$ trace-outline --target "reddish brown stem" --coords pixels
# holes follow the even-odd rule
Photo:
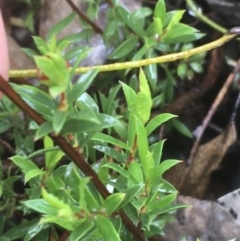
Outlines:
[[[74,11],[78,14],[80,18],[84,20],[88,25],[90,25],[93,30],[97,33],[102,35],[103,34],[103,30],[92,21],[90,20],[88,16],[86,16],[83,12],[82,13],[79,9],[71,0],[66,0],[69,5],[70,5],[73,10]]]
[[[74,149],[66,140],[63,136],[59,135],[60,136],[55,136],[51,134],[50,137],[75,164],[82,170],[85,175],[91,177],[91,180],[104,199],[108,197],[110,194],[98,177],[97,175],[90,166],[83,158],[81,154]],[[41,116],[33,109],[24,102],[21,98],[13,89],[8,82],[4,80],[4,79],[0,74],[0,90],[17,106],[26,114],[39,125],[42,125],[46,120]],[[145,239],[141,232],[138,231],[136,226],[132,222],[129,218],[124,212],[125,211],[121,210],[119,212],[123,222],[126,227],[136,240],[141,241],[145,241]]]

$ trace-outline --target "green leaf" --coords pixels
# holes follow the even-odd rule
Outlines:
[[[69,205],[62,201],[57,197],[52,194],[46,192],[46,191],[43,187],[42,190],[42,195],[45,200],[54,208],[55,208],[59,210],[58,213],[59,218],[63,219],[63,217],[67,218],[72,220],[77,218],[72,211]]]
[[[111,220],[114,226],[118,233],[122,232],[122,221],[120,216],[116,216],[113,218],[111,218]]]
[[[1,236],[1,240],[4,241],[10,241],[15,240],[21,238],[26,234],[35,226],[39,223],[39,219],[37,218],[34,219],[30,221],[24,222],[23,222],[17,225],[13,225],[15,226],[9,230],[2,235]]]
[[[55,109],[56,109],[56,104],[54,103],[52,98],[46,92],[41,90],[37,88],[32,86],[22,85],[18,85],[11,83],[11,85],[27,104],[39,113],[48,118],[48,117],[52,117]]]
[[[148,49],[146,44],[144,44],[136,53],[132,59],[132,61],[141,60],[147,51]],[[125,74],[126,76],[127,74],[130,70],[131,69],[126,69]]]
[[[107,114],[111,115],[115,112],[113,112],[115,107],[116,99],[118,93],[121,87],[121,86],[122,85],[118,84],[116,85],[110,89],[108,97],[106,103],[107,101],[106,105],[104,109],[105,109],[104,113]]]
[[[101,114],[96,115],[97,119],[94,120],[94,122],[90,121],[87,121],[78,119],[74,119],[66,121],[61,133],[63,134],[74,133],[78,133],[102,130],[102,129],[112,127],[119,124],[119,122],[116,118],[109,115]]]
[[[28,170],[30,171],[26,172],[24,180],[25,184],[26,183],[31,179],[37,176],[39,176],[43,174],[44,172],[42,170],[38,169],[31,169],[33,170]]]
[[[199,62],[190,62],[190,64],[191,68],[195,71],[194,72],[198,73],[202,73],[203,72],[203,68],[201,63]]]
[[[143,124],[138,118],[136,118],[137,134],[138,151],[140,159],[140,161],[142,165],[143,173],[144,173],[146,178],[148,179],[149,175],[151,175],[151,171],[153,167],[153,159],[151,154],[148,149],[148,143],[147,134]]]
[[[135,116],[132,114],[131,113],[129,117],[128,130],[128,145],[132,147],[134,146],[136,139],[136,131],[137,133],[136,127],[137,129],[136,125]]]
[[[133,37],[130,37],[121,44],[108,58],[109,59],[118,59],[124,57],[136,48],[138,40],[139,39],[135,36],[131,36]]]
[[[150,147],[150,150],[153,154],[154,164],[155,162],[154,166],[157,167],[161,161],[163,146],[165,142],[165,140],[162,140],[154,144]]]
[[[135,114],[136,112],[135,108],[136,96],[137,96],[134,90],[130,87],[129,86],[122,82],[120,82],[122,86],[123,90],[127,103],[129,112],[132,114]]]
[[[143,123],[147,122],[150,116],[152,104],[152,101],[150,89],[145,75],[142,69],[140,69],[139,77],[140,85],[140,92],[137,94],[136,99],[135,107],[139,118],[143,121]]]
[[[62,129],[66,121],[68,115],[68,111],[64,111],[56,110],[55,114],[54,112],[53,121],[53,130],[55,135],[58,135]]]
[[[25,236],[23,240],[24,241],[28,241],[33,240],[34,237],[34,240],[38,241],[39,240],[44,241],[48,241],[49,234],[48,229],[50,225],[46,224],[39,224],[39,223],[37,224],[32,226],[31,229],[30,228],[28,232]],[[43,234],[45,236],[45,240],[43,236]],[[41,237],[40,238],[40,239],[37,238]]]
[[[162,22],[160,18],[154,18],[152,23],[149,26],[147,30],[147,34],[149,38],[150,37],[157,35],[161,35],[163,31],[163,27]]]
[[[38,67],[48,78],[49,79],[41,82],[47,85],[47,86],[54,87],[61,87],[65,89],[66,90],[69,82],[70,76],[69,71],[66,66],[66,62],[61,55],[56,54],[52,53],[48,53],[48,56],[35,56],[34,58],[35,62]]]
[[[190,131],[186,126],[187,125],[185,125],[181,122],[176,119],[173,119],[172,121],[173,125],[179,132],[188,137],[191,138],[193,137],[191,132]]]
[[[100,234],[101,234],[105,241],[121,241],[120,237],[118,233],[115,229],[113,225],[109,219],[103,216],[97,215],[96,218],[96,222],[97,228]]]
[[[182,161],[171,159],[170,159],[163,161],[155,170],[155,172],[159,178],[161,177],[163,173],[164,173],[172,167],[181,162]]]
[[[150,85],[152,89],[156,89],[156,86],[158,78],[158,71],[157,64],[150,64],[145,67],[145,72]],[[152,58],[156,57],[156,55],[153,50],[154,49],[150,49],[147,53],[147,58]]]
[[[48,122],[44,122],[37,130],[35,136],[35,140],[37,140],[47,135],[53,131],[53,129],[52,122],[46,121]]]
[[[90,184],[89,182],[87,186],[83,183],[86,181],[87,183],[87,180],[84,180],[84,182],[81,181],[82,177],[81,177],[79,172],[74,164],[70,164],[64,174],[65,177],[66,175],[66,171],[68,174],[66,178],[65,179],[65,183],[66,181],[67,185],[72,187],[72,195],[74,195],[78,201],[79,200],[82,198],[84,198],[84,200],[87,200],[87,208],[90,210],[95,210],[99,209],[101,202],[101,198],[99,198],[98,194],[93,186],[91,186],[91,182]],[[80,192],[83,192],[83,195],[80,194]],[[87,188],[84,188],[84,184],[86,187]]]
[[[24,157],[17,155],[15,156],[14,156],[10,158],[9,159],[13,161],[15,165],[19,167],[20,168],[22,172],[27,173],[29,171],[33,169],[39,169],[35,163],[34,163],[30,160],[29,160]]]
[[[128,170],[129,174],[133,176],[137,182],[139,184],[143,183],[143,176],[142,169],[139,163],[135,161],[134,161],[130,162],[130,163],[128,167]]]
[[[130,150],[130,147],[128,145],[121,141],[111,136],[101,133],[98,133],[92,137],[92,140],[97,140],[97,141],[109,143],[124,149],[126,150]]]
[[[83,209],[88,215],[89,213],[88,207],[87,203],[87,200],[85,196],[85,191],[90,180],[90,177],[83,177],[85,178],[80,178],[79,181],[80,181],[79,184],[79,203],[81,207],[81,209]]]
[[[176,201],[177,193],[177,192],[170,194],[163,197],[157,202],[154,202],[154,200],[147,205],[147,208],[148,212],[154,211],[155,209],[167,207],[172,205],[170,204],[172,204],[175,199]]]
[[[76,103],[79,108],[83,111],[84,110],[90,110],[95,113],[99,113],[99,109],[98,106],[90,95],[86,93],[84,93],[77,99]]]
[[[65,190],[66,186],[64,181],[60,178],[58,177],[54,177],[51,175],[47,177],[46,183],[45,181],[47,188],[48,186],[48,191],[51,193],[58,193],[60,191]],[[48,169],[47,172],[49,173]]]
[[[165,122],[172,118],[177,117],[178,116],[167,113],[163,113],[165,114],[160,114],[154,117],[154,118],[150,120],[146,126],[146,131],[148,136],[158,127],[164,123]]]
[[[113,148],[106,146],[100,145],[96,145],[92,147],[96,148],[95,149],[113,158],[114,160],[124,163],[126,162],[126,156],[125,154],[118,151]]]
[[[73,220],[71,220],[70,216],[68,220],[68,218],[64,218],[56,216],[47,215],[42,218],[41,217],[40,224],[49,223],[54,223],[60,226],[66,230],[66,229],[72,231],[74,230],[73,224],[74,224]]]
[[[77,13],[73,12],[70,14],[62,20],[60,21],[53,27],[49,30],[47,35],[47,39],[50,39],[53,35],[57,35],[59,33],[71,23],[76,16],[76,14]]]
[[[49,174],[55,167],[65,154],[66,153],[64,153],[61,151],[52,151],[54,152],[50,152],[49,158],[49,162],[45,162],[46,164],[47,170]]]
[[[144,30],[141,25],[140,25],[138,20],[134,18],[132,14],[128,12],[122,7],[118,5],[118,6],[115,7],[116,11],[118,15],[122,21],[123,22],[135,33],[140,37],[143,38],[147,35],[146,34]]]
[[[35,212],[51,215],[57,215],[58,209],[57,209],[53,207],[47,202],[43,199],[36,199],[32,200],[29,200],[21,202],[27,207],[31,209],[37,211]]]
[[[191,42],[201,38],[201,37],[205,35],[200,33],[196,29],[186,25],[179,23],[178,23],[174,25],[171,31],[165,33],[161,38],[161,43],[170,44],[182,43]]]
[[[52,165],[53,160],[55,156],[56,156],[59,151],[49,151],[51,152],[46,151],[45,154],[45,163],[46,169],[50,170],[50,167],[55,165],[55,163]],[[53,140],[48,136],[46,135],[44,138],[44,150],[48,150],[49,148],[53,148],[54,146]]]
[[[95,230],[94,223],[90,220],[85,219],[80,221],[82,222],[78,225],[76,227],[73,232],[72,231],[69,237],[69,241],[77,241],[86,240],[82,238],[87,234],[90,235]]]
[[[114,212],[118,210],[118,208],[123,200],[126,194],[122,193],[116,193],[112,194],[104,200],[104,202],[102,208],[106,211],[107,215],[111,215]]]
[[[58,209],[51,206],[48,202],[43,199],[36,199],[32,200],[29,200],[21,202],[27,207],[33,210],[34,210],[39,213],[51,215],[57,215],[58,211]]]
[[[153,18],[158,18],[163,22],[164,22],[166,15],[166,10],[165,1],[163,0],[158,0],[158,1],[155,7],[153,16],[155,17]]]
[[[68,50],[64,55],[64,59],[69,61],[70,62],[74,61],[74,64],[71,69],[70,72],[71,75],[74,75],[74,70],[78,67],[80,62],[84,60],[86,58],[90,51],[90,48],[89,48],[85,46],[79,46],[70,48],[68,48]]]
[[[87,90],[92,83],[96,76],[97,76],[98,72],[97,70],[91,70],[84,74],[80,76],[80,77],[76,83],[74,85],[71,90],[67,92],[67,97],[69,105],[71,105]]]
[[[141,192],[142,193],[144,188],[144,184],[138,184],[130,188],[125,192],[126,194],[126,195],[122,203],[120,204],[119,209],[123,208],[124,207],[130,202],[131,202],[133,198],[136,198],[137,199]]]
[[[180,78],[183,79],[185,78],[187,69],[187,64],[185,63],[180,63],[177,68],[177,73]]]
[[[112,169],[117,172],[126,177],[127,179],[129,176],[129,175],[127,171],[122,167],[119,165],[115,163],[108,163],[102,166],[105,167]]]
[[[133,12],[133,17],[136,19],[143,19],[151,15],[152,14],[152,10],[150,8],[146,7],[139,7],[141,8],[136,8],[138,9]]]
[[[179,11],[175,11],[177,12],[175,13],[167,27],[166,32],[170,31],[174,28],[172,27],[177,24],[181,20],[183,15],[185,12],[185,10],[177,10]]]
[[[177,209],[181,209],[187,207],[189,207],[189,205],[181,204],[175,204],[175,205],[164,207],[160,207],[156,209],[155,209],[148,214],[151,215],[159,215],[171,212],[172,211],[176,211]]]
[[[112,19],[108,21],[107,21],[106,25],[104,29],[103,36],[104,41],[106,42],[114,36],[114,33],[115,35],[118,29],[118,19],[114,18],[116,19]]]
[[[49,51],[49,50],[46,43],[45,42],[42,38],[35,36],[33,36],[33,39],[35,44],[37,48],[40,52],[40,53],[44,55],[45,54]]]
[[[38,54],[37,53],[37,52],[29,48],[21,48],[22,51],[29,57],[33,60],[33,57]]]

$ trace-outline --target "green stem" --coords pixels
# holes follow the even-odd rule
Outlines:
[[[220,46],[233,39],[240,35],[240,27],[235,27],[227,32],[227,33],[220,38],[214,41],[198,47],[192,49],[177,53],[170,54],[158,57],[150,58],[137,61],[133,61],[103,65],[87,67],[83,67],[77,68],[75,72],[76,74],[89,72],[88,71],[96,68],[100,72],[106,72],[110,71],[121,70],[131,68],[137,68],[148,65],[169,62],[181,59],[186,59],[190,57],[210,50]],[[20,77],[24,78],[31,77],[38,77],[38,71],[36,68],[31,70],[11,70],[9,74],[10,78],[15,78]]]
[[[228,30],[224,28],[220,25],[219,25],[210,19],[208,18],[199,11],[198,10],[195,4],[192,0],[186,0],[187,5],[188,5],[195,14],[197,17],[210,26],[218,31],[222,33],[226,33],[227,31]]]

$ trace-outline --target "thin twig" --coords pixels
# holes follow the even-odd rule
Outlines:
[[[232,113],[231,120],[234,124],[236,120],[237,111],[240,104],[240,77],[238,80],[238,96],[234,106],[234,109]]]
[[[192,0],[186,0],[186,2],[187,4],[197,17],[200,19],[208,25],[220,32],[222,33],[226,33],[227,31],[228,30],[224,28],[220,25],[216,23],[204,15],[200,12],[195,4]]]
[[[103,34],[103,30],[92,21],[91,21],[87,15],[86,15],[81,11],[79,9],[72,1],[73,0],[66,0],[66,2],[70,5],[73,10],[74,11],[78,14],[80,18],[84,20],[88,25],[90,25],[93,30],[97,33],[102,35]]]
[[[1,144],[13,155],[15,155],[16,154],[14,148],[6,141],[1,138],[0,139],[0,144]]]
[[[152,64],[156,64],[177,61],[175,60],[182,59],[186,59],[194,55],[202,53],[211,50],[224,44],[240,36],[240,27],[236,27],[229,30],[227,34],[224,35],[220,38],[216,40],[201,46],[188,50],[176,53],[173,53],[166,55],[145,59],[140,60],[109,64],[105,65],[100,65],[85,67],[80,67],[75,70],[75,74],[85,73],[93,69],[97,69],[100,72],[106,72],[131,68],[137,68],[145,66]],[[10,70],[9,75],[11,78],[22,77],[26,78],[38,76],[38,69],[31,69],[29,70]]]
[[[91,180],[97,189],[104,199],[108,197],[110,194],[97,175],[87,162],[83,159],[82,155],[78,152],[68,143],[64,137],[60,135],[58,136],[51,134],[50,137],[74,163],[82,170],[85,175],[91,177]],[[4,79],[0,74],[0,90],[17,106],[33,120],[39,125],[43,125],[42,124],[47,121],[41,116],[33,109],[24,102],[21,98],[13,89],[8,82],[4,80]],[[141,241],[146,241],[142,233],[138,231],[137,227],[133,223],[130,219],[124,212],[125,211],[121,210],[117,213],[119,213],[123,222],[126,227],[136,240]]]
[[[234,79],[236,75],[240,68],[240,59],[239,59],[233,71],[231,72],[222,88],[218,94],[207,115],[204,120],[202,125],[200,128],[190,154],[188,161],[188,165],[192,163],[191,162],[195,156],[195,155],[197,152],[200,142],[201,139],[207,126],[209,123],[216,110],[220,104],[228,90]]]

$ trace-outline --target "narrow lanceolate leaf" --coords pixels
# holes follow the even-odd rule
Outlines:
[[[81,76],[78,80],[76,84],[74,84],[73,88],[67,92],[67,97],[69,105],[73,104],[89,87],[93,81],[94,79],[97,75],[98,71],[96,70],[92,70],[82,75]]]
[[[14,164],[20,168],[22,172],[26,172],[25,173],[31,170],[35,169],[35,170],[39,169],[37,165],[30,160],[26,159],[27,158],[17,155],[9,159],[11,160],[15,163]]]
[[[111,157],[115,160],[120,162],[125,163],[126,159],[126,154],[124,154],[118,151],[113,148],[109,147],[105,145],[98,145],[94,146],[94,148],[101,152],[102,152]]]
[[[21,202],[27,207],[40,213],[44,214],[53,215],[57,215],[58,209],[51,206],[48,202],[43,199],[36,199],[32,200],[29,200]]]
[[[149,122],[146,127],[147,135],[150,135],[154,130],[165,122],[174,117],[178,117],[175,115],[174,115],[167,113],[163,113],[165,114],[160,114],[156,116],[152,119]]]
[[[137,19],[135,19],[131,13],[127,12],[124,8],[120,6],[116,6],[115,8],[118,15],[122,21],[123,22],[135,33],[140,37],[143,38],[147,35],[146,34],[144,30]]]
[[[123,90],[127,103],[129,112],[132,114],[136,114],[135,106],[136,102],[136,94],[134,90],[130,87],[124,83],[122,82],[120,82],[122,86]]]
[[[158,1],[155,7],[154,12],[154,18],[158,18],[161,19],[162,22],[164,22],[166,15],[166,10],[165,1],[163,0],[158,0]]]
[[[121,239],[118,232],[117,232],[115,228],[109,219],[103,216],[98,215],[96,218],[96,220],[97,228],[100,234],[101,234],[105,241],[121,241]]]
[[[35,136],[35,140],[39,139],[43,137],[53,131],[53,129],[52,122],[48,121],[46,122],[45,122],[38,128],[36,133]]]
[[[59,217],[67,217],[69,219],[73,219],[74,217],[74,215],[69,205],[61,200],[57,197],[52,194],[48,193],[47,192],[43,187],[42,190],[42,195],[45,200],[53,207],[59,210],[58,213]]]
[[[130,150],[130,147],[128,145],[121,141],[111,136],[101,133],[98,133],[91,139],[99,141],[104,142],[110,143],[121,148],[128,150]]]
[[[78,225],[77,226],[74,230],[69,237],[69,241],[81,241],[83,237],[86,238],[83,236],[88,235],[89,235],[95,230],[94,223],[91,221],[86,219],[84,220]]]
[[[155,172],[160,178],[162,175],[162,174],[175,165],[181,162],[182,161],[171,159],[167,160],[166,160],[159,165],[155,170]]]
[[[150,151],[153,153],[154,165],[156,167],[158,166],[161,161],[163,147],[165,140],[162,140],[154,144],[150,147]]]
[[[141,164],[142,164],[143,173],[144,173],[146,178],[148,179],[149,176],[154,164],[152,154],[149,152],[148,147],[148,143],[147,134],[144,126],[142,122],[137,118],[136,117],[137,135],[138,151]]]
[[[133,161],[129,164],[128,169],[128,171],[134,178],[137,182],[138,183],[140,184],[143,183],[143,174],[142,169],[139,163],[135,161]]]
[[[117,193],[113,194],[106,198],[106,200],[104,200],[103,207],[105,211],[108,214],[106,215],[110,215],[114,212],[117,211],[119,206],[123,200],[126,194],[122,193]]]
[[[60,32],[72,22],[76,15],[76,13],[74,12],[72,13],[59,22],[51,29],[50,30],[47,35],[47,39],[49,39],[54,35],[58,34]]]
[[[54,112],[53,123],[53,130],[56,136],[57,135],[58,135],[62,129],[64,124],[65,124],[68,114],[68,111],[64,111],[56,110],[55,114]]]
[[[143,121],[143,123],[147,122],[149,120],[151,111],[152,103],[152,101],[150,89],[145,75],[142,69],[140,69],[139,77],[140,87],[140,92],[137,94],[136,99],[135,107],[139,118]]]
[[[190,138],[192,138],[192,134],[190,130],[188,129],[186,125],[185,125],[181,122],[176,119],[174,119],[172,123],[173,123],[173,126],[181,133],[186,136]]]
[[[167,30],[167,32],[172,30],[173,26],[178,23],[180,23],[178,22],[182,19],[183,13],[184,15],[185,10],[180,10],[176,12],[172,18],[168,26],[167,27],[166,32]]]
[[[26,183],[31,179],[37,176],[39,176],[43,174],[44,172],[42,170],[38,169],[33,169],[31,170],[30,170],[26,173],[25,178],[25,183]]]
[[[138,38],[136,36],[132,36],[134,37],[131,37],[126,40],[107,58],[112,59],[116,59],[124,57],[129,53],[135,48],[136,48],[137,42],[138,42]]]
[[[129,176],[129,175],[127,171],[122,167],[119,165],[115,163],[108,163],[102,166],[105,167],[112,169],[117,172],[126,177],[127,179]]]
[[[65,229],[72,231],[74,229],[73,227],[74,221],[70,219],[60,217],[56,216],[47,215],[43,217],[42,217],[40,221],[40,224],[47,223],[54,223],[64,228]]]

